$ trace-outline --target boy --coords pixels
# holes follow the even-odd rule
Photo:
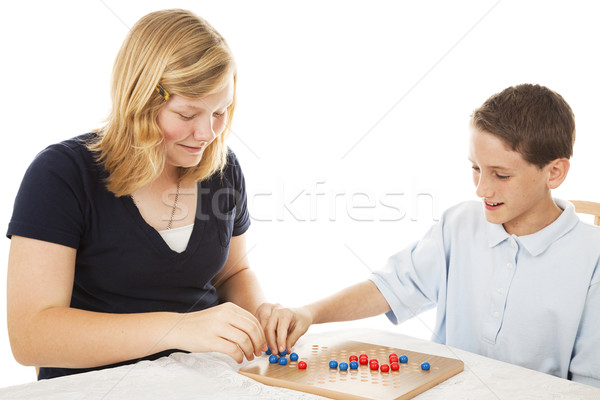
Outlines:
[[[477,195],[483,202],[469,201],[450,208],[420,241],[391,257],[384,269],[372,274],[368,280],[348,288],[330,297],[298,309],[288,309],[265,303],[256,312],[271,348],[290,348],[311,324],[358,319],[385,313],[395,324],[437,305],[437,314],[433,337],[434,341],[557,376],[600,387],[600,229],[579,221],[572,204],[551,197],[551,190],[556,188],[566,179],[575,136],[575,125],[572,110],[560,95],[542,86],[526,84],[508,88],[491,97],[472,114],[469,153]]]

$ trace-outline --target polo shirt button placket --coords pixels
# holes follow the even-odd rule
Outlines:
[[[506,263],[507,270],[505,276],[506,281],[497,287],[496,294],[498,296],[498,307],[496,307],[492,314],[493,319],[496,320],[497,326],[497,333],[499,332],[504,316],[504,310],[506,306],[507,296],[509,289],[510,283],[515,272],[516,261],[518,250],[518,244],[515,238],[511,237],[509,240],[510,246],[510,253],[511,260]]]

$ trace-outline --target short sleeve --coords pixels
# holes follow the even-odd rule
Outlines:
[[[84,230],[84,221],[81,203],[82,195],[80,170],[77,164],[77,157],[72,148],[62,144],[57,144],[49,147],[37,155],[25,174],[15,200],[12,217],[7,232],[9,238],[15,235],[56,243],[77,249]]]
[[[233,182],[235,193],[236,211],[232,235],[237,236],[241,235],[247,231],[250,225],[250,217],[247,205],[247,198],[244,174],[237,158],[231,150],[228,157],[228,162],[231,165]]]
[[[446,261],[442,231],[442,220],[430,229],[426,235],[419,241],[389,258],[384,268],[373,273],[369,279],[374,282],[392,309],[386,314],[392,323],[397,324],[417,315],[422,312],[435,306],[440,296],[440,291],[445,289],[445,285],[447,273]]]

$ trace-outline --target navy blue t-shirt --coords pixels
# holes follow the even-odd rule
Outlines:
[[[85,145],[95,134],[86,134],[48,147],[36,156],[25,175],[15,201],[13,215],[8,228],[7,236],[16,235],[64,245],[77,250],[71,308],[107,313],[138,313],[163,311],[183,313],[205,309],[218,304],[218,296],[211,280],[222,268],[227,258],[231,236],[241,235],[248,229],[250,222],[246,199],[244,176],[233,152],[229,152],[227,165],[222,174],[218,173],[198,184],[197,210],[192,233],[185,251],[178,253],[172,250],[154,228],[147,224],[129,196],[117,197],[105,188],[106,171],[95,160]],[[39,380],[109,367],[85,369],[40,368]],[[155,359],[175,351],[171,350],[150,356],[144,359]],[[111,366],[133,363],[139,360],[131,360]]]

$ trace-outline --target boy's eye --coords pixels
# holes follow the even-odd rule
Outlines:
[[[476,172],[479,172],[480,171],[479,167],[473,166],[472,165],[472,170]]]
[[[509,176],[507,176],[496,174],[496,176],[498,179],[505,180],[509,178]]]

